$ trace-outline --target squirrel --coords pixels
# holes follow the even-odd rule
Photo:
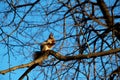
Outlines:
[[[45,51],[51,50],[52,48],[55,44],[55,42],[56,42],[52,33],[51,32],[47,40],[40,44],[42,45],[40,45],[41,51],[36,51],[33,56],[34,57],[34,61],[35,60],[41,57],[42,59],[43,57],[43,60],[47,58],[49,56],[45,54],[44,55]],[[27,69],[19,79],[20,80],[22,80],[31,70],[37,66],[43,64],[41,63],[43,62],[39,63],[33,65]]]
[[[41,44],[40,49],[41,47],[41,51],[46,51],[51,49],[55,44],[55,42],[56,42],[52,33],[51,32],[47,40],[42,43]]]
[[[42,56],[43,55],[45,55],[41,53],[44,53],[46,51],[51,50],[55,44],[55,42],[56,42],[54,37],[53,34],[54,33],[50,33],[49,37],[48,38],[48,39],[41,43],[40,47],[41,51],[39,52],[40,51],[35,52],[33,56],[34,58],[34,60]]]

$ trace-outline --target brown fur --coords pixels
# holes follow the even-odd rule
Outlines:
[[[52,33],[50,34],[48,39],[42,43],[40,47],[41,47],[41,51],[45,51],[49,50],[54,46],[56,41],[55,40],[53,34]]]

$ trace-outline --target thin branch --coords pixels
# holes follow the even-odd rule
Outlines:
[[[19,8],[29,6],[33,6],[39,2],[41,0],[37,0],[33,3],[31,3],[19,5],[15,6],[13,5],[14,8]]]
[[[120,65],[118,68],[114,70],[111,74],[108,75],[110,76],[109,80],[113,80],[117,73],[119,76],[120,72]]]

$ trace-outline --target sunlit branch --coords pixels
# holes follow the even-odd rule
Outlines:
[[[85,54],[80,54],[73,56],[64,56],[59,53],[55,52],[51,50],[50,53],[52,55],[58,59],[62,61],[66,61],[75,60],[84,59],[95,58],[108,55],[118,53],[116,52],[120,52],[120,48],[116,48],[118,49],[113,49],[106,51],[93,53]]]
[[[0,74],[4,74],[11,71],[22,68],[29,67],[30,67],[35,64],[40,64],[46,59],[47,59],[48,56],[51,55],[58,59],[58,60],[63,61],[77,60],[85,59],[94,58],[95,58],[108,55],[118,53],[116,52],[120,52],[120,48],[116,48],[118,49],[112,49],[107,51],[101,52],[92,53],[86,54],[80,54],[73,56],[66,56],[62,55],[59,53],[52,50],[48,51],[46,51],[45,55],[37,59],[36,60],[26,64],[24,64],[10,68],[2,71],[0,71]]]
[[[39,64],[39,65],[43,63],[42,62],[48,57],[47,53],[48,55],[47,51],[45,54],[47,55],[44,55],[41,57],[29,63],[16,66],[2,71],[0,71],[0,74],[4,74],[8,72],[16,70],[21,68],[30,67],[34,65]]]

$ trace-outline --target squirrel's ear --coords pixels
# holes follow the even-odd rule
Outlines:
[[[53,36],[53,33],[51,31],[50,36]]]
[[[49,36],[49,38],[53,38],[53,33],[51,32]]]

